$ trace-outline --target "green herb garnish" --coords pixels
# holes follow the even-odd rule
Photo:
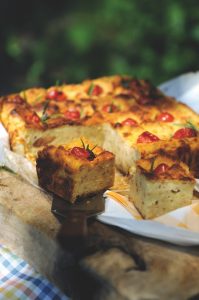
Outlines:
[[[92,95],[93,90],[94,88],[94,84],[92,82],[91,84],[88,91],[88,95]]]
[[[95,145],[91,150],[89,147],[89,143],[86,148],[86,149],[89,153],[89,158],[87,159],[92,160],[96,157],[96,156],[93,151],[96,147],[98,145]]]
[[[42,122],[44,122],[50,118],[47,114],[43,114],[40,119],[41,119]]]
[[[80,138],[83,148],[86,149],[84,142],[84,141]]]
[[[151,158],[151,162],[150,173],[152,173],[154,168],[154,164],[156,159],[156,156],[155,156]]]
[[[38,95],[35,99],[33,105],[34,105],[40,102],[40,99],[41,101],[43,97],[42,93],[41,95]]]
[[[196,131],[199,131],[199,127],[198,129],[191,121],[187,121],[185,124],[181,123],[173,123],[173,125],[187,128],[190,128]]]
[[[187,121],[186,127],[193,129],[193,130],[198,131],[198,129],[191,121]]]
[[[84,142],[80,137],[80,139],[82,143],[83,148],[89,153],[88,161],[89,160],[93,160],[96,156],[93,151],[97,146],[96,144],[91,150],[89,145],[88,143],[86,147]]]
[[[42,122],[44,122],[50,118],[48,114],[46,112],[47,109],[49,104],[49,100],[46,100],[44,103],[42,114],[41,118],[40,118]]]
[[[60,81],[61,80],[56,80],[55,85],[57,87],[61,84]]]

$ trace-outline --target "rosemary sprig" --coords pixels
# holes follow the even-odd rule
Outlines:
[[[192,129],[196,131],[198,131],[198,129],[191,121],[187,121],[187,127]]]
[[[59,79],[57,79],[55,83],[55,86],[58,87],[61,83]]]
[[[86,149],[84,141],[80,138],[83,148]]]
[[[150,173],[152,173],[154,168],[154,164],[156,159],[156,156],[155,156],[151,158],[151,164],[150,169]]]
[[[40,118],[42,122],[44,122],[50,118],[48,114],[46,112],[47,109],[49,104],[49,100],[46,100],[44,104],[44,105],[41,118]]]
[[[89,147],[89,143],[86,147],[86,151],[88,151],[89,155],[89,160],[93,160],[96,156],[93,151],[96,147],[98,145],[95,145],[91,150]]]
[[[189,119],[188,122],[187,120],[185,124],[181,123],[173,123],[173,125],[183,127],[190,128],[196,131],[199,131],[199,127],[198,129]]]
[[[92,82],[91,84],[88,91],[88,95],[92,95],[93,90],[94,88],[94,84]]]
[[[42,122],[44,122],[49,119],[49,116],[47,114],[43,114],[40,119],[41,119]]]
[[[80,139],[82,143],[83,148],[89,153],[89,158],[87,159],[92,160],[96,157],[96,156],[93,151],[97,146],[96,144],[91,150],[89,144],[85,145],[84,141],[80,138]]]
[[[34,105],[38,103],[42,100],[43,96],[42,94],[41,94],[37,96],[34,101],[33,104]]]

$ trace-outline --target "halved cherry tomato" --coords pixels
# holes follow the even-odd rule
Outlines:
[[[169,167],[167,164],[163,163],[160,164],[155,168],[153,172],[155,172],[153,173],[157,175],[165,173],[168,169]]]
[[[105,112],[110,113],[118,111],[118,107],[113,104],[108,104],[104,106],[103,106],[102,110]]]
[[[186,128],[182,128],[178,130],[174,133],[173,138],[179,139],[184,138],[196,137],[197,135],[197,131],[191,128],[185,127]]]
[[[62,92],[60,90],[57,97],[56,96],[56,101],[61,102],[68,100],[67,99],[66,95]]]
[[[72,147],[71,153],[80,158],[84,158],[88,159],[90,154],[89,153],[86,149],[79,147],[74,147],[73,149]]]
[[[15,97],[10,99],[9,97],[7,101],[8,102],[12,102],[17,104],[21,104],[25,102],[25,100],[19,95],[15,95]]]
[[[122,124],[123,126],[127,125],[125,126],[132,126],[133,127],[137,125],[137,123],[134,119],[130,118],[125,119],[127,120],[122,121],[121,125]]]
[[[55,100],[59,102],[61,102],[67,100],[67,98],[65,94],[61,91],[56,90],[58,89],[52,89],[54,90],[49,90],[47,93],[46,98],[51,100]]]
[[[147,131],[143,132],[139,137],[138,136],[137,143],[148,143],[155,142],[160,140],[157,136]]]
[[[65,117],[70,120],[76,120],[80,119],[80,112],[77,110],[71,110],[73,111],[68,111],[64,113]]]
[[[98,85],[94,85],[92,89],[91,90],[90,95],[95,96],[96,96],[100,95],[103,91],[102,87],[101,87]]]
[[[157,121],[164,122],[170,122],[174,121],[174,119],[173,115],[169,114],[171,113],[165,112],[163,112],[159,114],[156,118]]]
[[[25,118],[27,122],[35,123],[39,123],[40,121],[40,120],[39,116],[35,113],[29,113],[31,114],[27,114],[25,117]]]
[[[49,99],[56,99],[57,95],[58,97],[59,91],[55,89],[52,90],[49,90],[47,93],[46,98]]]

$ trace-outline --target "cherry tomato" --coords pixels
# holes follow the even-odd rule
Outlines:
[[[24,99],[19,95],[16,95],[14,98],[10,99],[8,97],[8,102],[12,102],[17,104],[21,104],[24,103]]]
[[[104,106],[103,106],[102,110],[105,112],[110,113],[118,111],[117,105],[116,107],[114,104],[108,104]]]
[[[178,130],[174,133],[173,138],[179,139],[184,138],[196,137],[197,135],[197,131],[191,128],[185,127],[186,128],[182,128]]]
[[[89,153],[86,149],[79,147],[74,147],[73,149],[72,147],[71,153],[76,156],[80,158],[84,158],[88,159],[90,154]]]
[[[35,123],[39,123],[40,121],[40,119],[38,115],[34,113],[30,114],[29,113],[26,117],[27,122]]]
[[[52,90],[49,90],[47,93],[46,98],[49,99],[56,99],[57,95],[58,97],[59,91],[55,89]]]
[[[67,119],[72,120],[76,120],[80,119],[80,112],[78,110],[74,110],[72,111],[68,111],[64,113],[66,114],[64,114]]]
[[[59,102],[65,101],[67,98],[65,94],[61,91],[59,91],[55,89],[48,91],[46,98],[51,100],[55,100]]]
[[[169,167],[167,164],[163,163],[159,164],[154,170],[154,174],[158,175],[161,174],[165,173],[168,169]]]
[[[125,119],[127,120],[122,121],[121,125],[122,124],[123,126],[127,125],[125,126],[132,126],[133,127],[137,125],[137,123],[134,119],[130,118]]]
[[[56,96],[56,101],[61,102],[68,100],[67,99],[66,95],[62,92],[60,90],[57,97]]]
[[[173,115],[169,114],[171,113],[165,112],[163,112],[159,114],[156,119],[158,120],[156,121],[165,122],[170,122],[174,121],[174,119]]]
[[[100,95],[103,91],[103,89],[98,85],[94,85],[90,93],[90,95],[95,96],[96,96]]]
[[[139,137],[138,136],[137,143],[148,143],[155,142],[160,140],[157,136],[147,131],[143,132]]]

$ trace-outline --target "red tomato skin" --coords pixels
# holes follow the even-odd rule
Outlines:
[[[54,89],[49,91],[48,90],[46,97],[48,99],[53,99],[51,100],[56,99],[56,97],[57,97],[59,92],[57,91],[59,90]]]
[[[58,94],[57,98],[56,96],[56,101],[61,102],[68,100],[67,99],[66,95],[62,92],[60,91]]]
[[[172,116],[171,114],[167,112],[163,112],[161,113],[157,116],[156,120],[162,122],[173,122],[174,120],[173,114]]]
[[[91,95],[93,96],[97,96],[101,94],[103,91],[103,89],[98,85],[94,85],[94,87],[93,87]]]
[[[164,173],[168,170],[169,166],[167,164],[163,163],[160,164],[155,168],[153,172],[154,172],[155,175],[163,174]]]
[[[157,136],[147,131],[143,132],[139,137],[138,136],[137,143],[147,143],[156,142],[160,140]]]
[[[72,120],[76,120],[80,119],[80,112],[76,110],[72,111],[68,111],[64,114],[67,119]]]
[[[74,147],[73,149],[72,147],[71,153],[76,156],[80,158],[83,158],[88,159],[89,157],[89,153],[86,149],[79,147]]]
[[[61,91],[59,91],[55,89],[48,91],[46,97],[47,99],[54,100],[60,102],[65,101],[67,98],[65,94]]]
[[[116,106],[113,104],[108,104],[104,106],[103,106],[102,110],[105,112],[109,113],[117,111],[117,106]]]
[[[185,127],[186,128],[181,128],[174,133],[173,138],[178,139],[186,138],[195,137],[197,136],[197,131],[191,128]]]
[[[133,119],[132,118],[128,118],[121,123],[124,127],[125,125],[128,126],[133,126],[131,127],[137,126],[137,122]]]
[[[19,95],[16,95],[14,98],[10,99],[8,98],[7,102],[12,102],[18,104],[22,104],[26,101]]]
[[[40,121],[39,115],[38,117],[37,114],[33,113],[32,114],[28,114],[26,117],[27,122],[35,123],[39,123]]]

